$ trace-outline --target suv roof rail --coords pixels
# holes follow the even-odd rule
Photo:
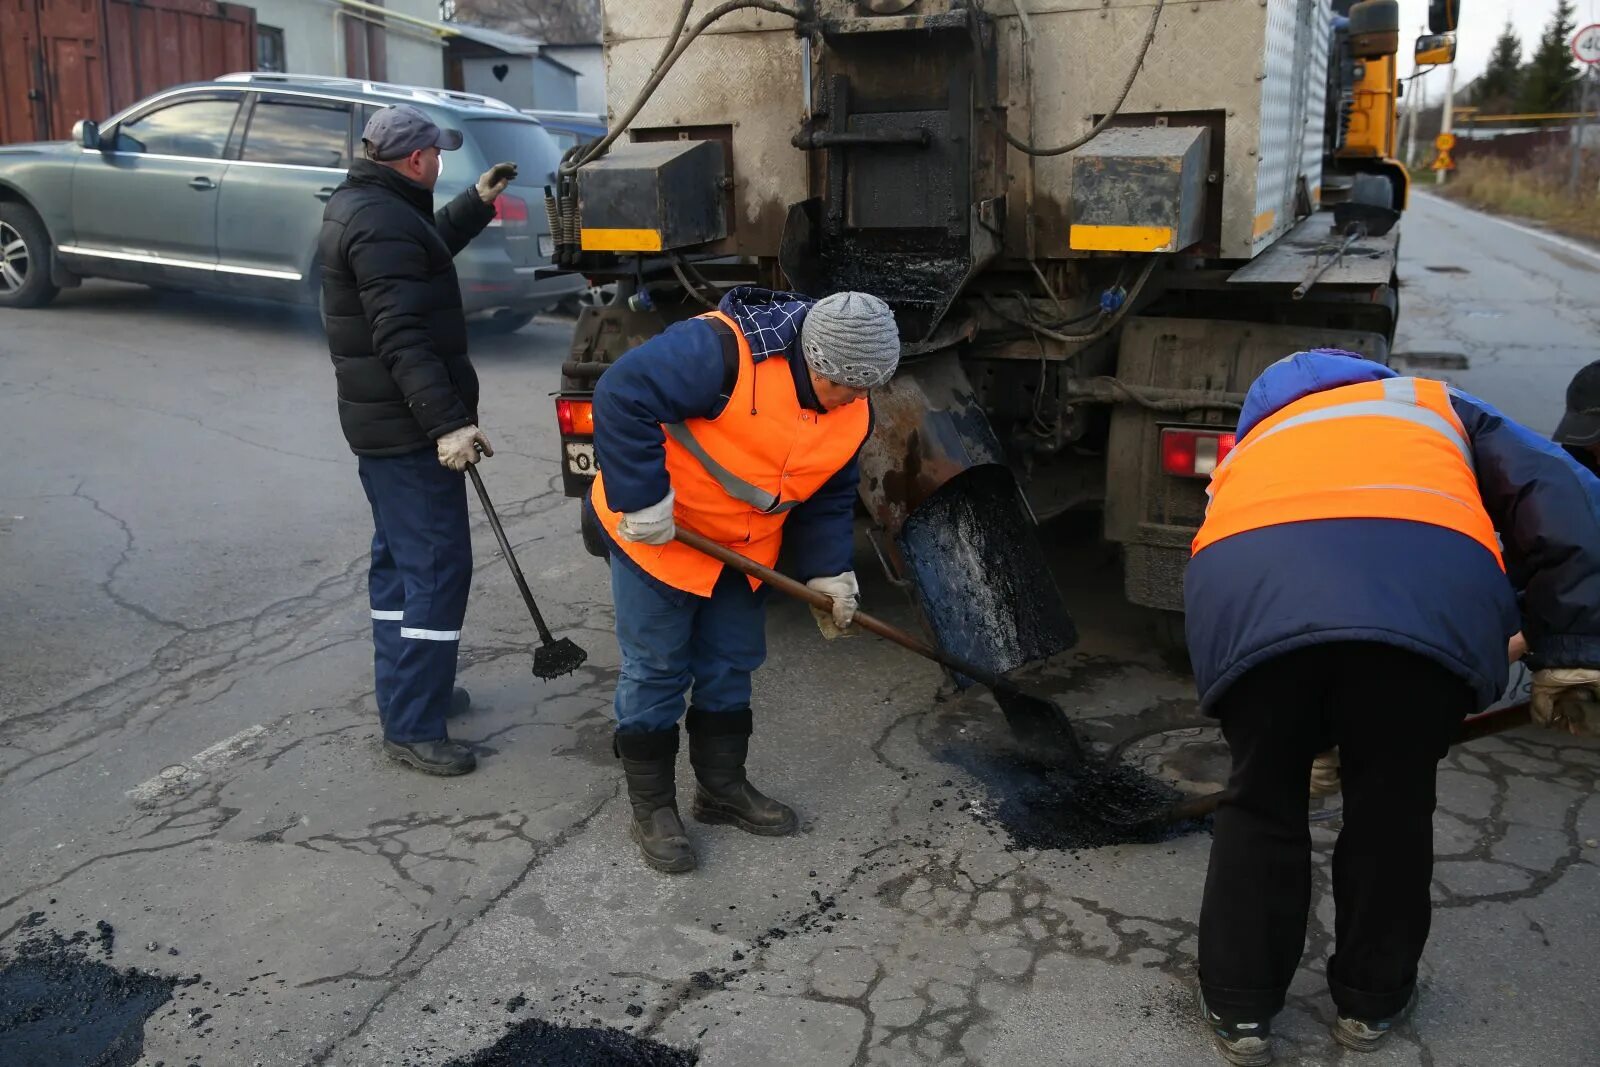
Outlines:
[[[438,104],[466,105],[515,114],[521,114],[509,104],[494,98],[473,93],[341,77],[251,71],[230,73],[218,77],[214,81],[223,83],[303,85],[348,89],[373,95]]]

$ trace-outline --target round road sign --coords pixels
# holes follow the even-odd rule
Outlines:
[[[1579,61],[1589,64],[1600,64],[1600,24],[1593,24],[1578,31],[1574,37],[1571,45],[1573,53]]]
[[[1452,133],[1445,132],[1440,134],[1436,137],[1435,146],[1442,153],[1447,153],[1453,149],[1457,143],[1457,137]]]

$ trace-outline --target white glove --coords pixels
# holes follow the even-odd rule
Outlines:
[[[440,436],[436,441],[438,460],[444,466],[454,471],[463,472],[469,466],[477,463],[481,456],[490,456],[494,454],[486,436],[476,425],[468,425]]]
[[[1538,724],[1580,736],[1600,736],[1600,670],[1584,668],[1552,668],[1536,671],[1533,676],[1531,699],[1532,718]]]
[[[676,532],[674,518],[675,491],[669,489],[668,494],[661,501],[644,509],[624,514],[618,526],[618,535],[625,541],[655,545],[665,545],[673,540]]]
[[[1523,632],[1517,632],[1510,640],[1508,644],[1508,664],[1515,664],[1525,657],[1529,650],[1527,641]]]
[[[811,610],[824,637],[830,640],[846,635],[856,611],[859,598],[859,589],[856,577],[852,570],[835,576],[813,578],[806,582],[807,587],[832,597],[832,612],[825,612],[815,606]]]
[[[1316,756],[1311,769],[1309,795],[1313,798],[1322,798],[1338,794],[1342,789],[1340,756],[1337,747]]]

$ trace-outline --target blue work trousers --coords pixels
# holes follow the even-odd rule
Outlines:
[[[692,691],[694,707],[708,713],[743,711],[751,707],[751,674],[765,661],[765,586],[753,591],[745,577],[726,567],[708,599],[659,585],[613,553],[611,563],[611,580],[622,665],[614,699],[618,731],[626,733],[672,729],[686,712],[685,698]]]
[[[446,737],[446,717],[455,680],[459,643],[472,575],[472,557],[464,475],[441,466],[432,448],[392,457],[358,457],[359,475],[373,512],[374,528],[368,586],[373,630],[376,701],[387,739],[409,744]]]

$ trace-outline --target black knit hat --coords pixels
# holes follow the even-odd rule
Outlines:
[[[1566,413],[1554,434],[1554,440],[1562,445],[1585,446],[1600,444],[1600,360],[1589,364],[1577,373],[1568,387]]]

